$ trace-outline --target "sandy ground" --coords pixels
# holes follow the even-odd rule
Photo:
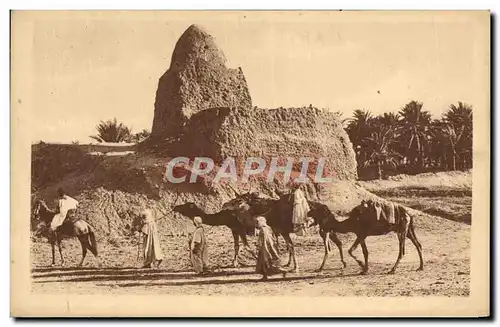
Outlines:
[[[44,241],[32,243],[32,290],[38,292],[50,292],[105,293],[166,294],[236,295],[240,294],[255,295],[357,296],[415,296],[430,295],[453,296],[468,296],[470,280],[470,226],[418,212],[415,216],[416,232],[423,247],[425,269],[421,272],[415,271],[418,266],[418,255],[412,243],[408,239],[406,256],[402,260],[395,275],[387,275],[397,256],[397,238],[395,234],[367,238],[370,272],[366,275],[359,275],[360,268],[346,252],[354,240],[354,234],[338,235],[342,241],[347,268],[343,269],[339,259],[339,252],[335,247],[323,272],[315,272],[323,259],[323,246],[319,235],[294,236],[300,269],[298,273],[289,273],[284,280],[280,275],[273,276],[266,282],[259,281],[260,276],[254,273],[255,261],[248,252],[242,251],[240,262],[246,266],[231,268],[233,245],[230,230],[224,227],[208,228],[210,263],[213,273],[206,277],[195,276],[191,269],[187,252],[187,237],[162,237],[162,246],[165,258],[159,269],[140,269],[141,263],[137,261],[137,247],[126,240],[117,244],[100,243],[99,255],[102,266],[98,269],[97,262],[90,253],[83,268],[75,267],[81,257],[79,245],[75,240],[65,240],[63,252],[66,260],[65,266],[48,267],[51,261],[49,244]],[[284,263],[287,258],[282,243],[281,250]],[[359,247],[355,253],[358,257],[363,258]]]

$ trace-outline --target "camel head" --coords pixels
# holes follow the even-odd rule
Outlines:
[[[205,214],[205,212],[196,205],[196,204],[192,202],[188,202],[180,205],[176,205],[172,210],[173,212],[178,213],[186,217],[193,218],[196,216],[202,216],[202,218]]]
[[[245,212],[249,210],[251,206],[255,201],[258,197],[258,193],[257,192],[253,192],[251,193],[246,193],[235,198],[227,202],[222,206],[222,210],[226,210],[240,212]]]
[[[325,221],[331,218],[335,219],[335,216],[325,204],[314,202],[310,202],[309,205],[310,205],[310,209],[307,215],[308,216],[306,225],[308,228],[316,225],[320,225]]]

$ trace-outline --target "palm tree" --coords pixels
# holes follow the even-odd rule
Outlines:
[[[349,121],[349,119],[348,118],[344,118],[344,114],[343,113],[339,111],[335,111],[334,114],[338,120],[341,124],[344,129],[346,129],[348,125]]]
[[[96,127],[98,134],[89,137],[99,142],[126,142],[130,140],[131,130],[126,126],[122,123],[117,122],[116,117],[112,120],[107,120],[106,122],[102,121]]]
[[[399,113],[387,112],[389,113],[385,113],[381,116],[379,116],[380,123],[386,126],[392,126],[397,127],[400,122],[401,117]]]
[[[473,114],[472,110],[473,110],[472,106],[465,103],[459,101],[457,105],[451,104],[448,111],[443,115],[443,120],[444,120],[458,127],[465,126],[465,130],[469,129],[472,133],[472,120]]]
[[[143,141],[150,136],[150,134],[149,130],[145,129],[141,130],[143,131],[134,134],[130,137],[131,141],[138,143]]]
[[[462,168],[472,167],[472,149],[473,127],[473,110],[472,106],[459,101],[457,105],[451,104],[448,111],[443,116],[443,121],[452,126],[451,128],[455,131],[456,136],[461,135],[454,147],[455,161],[460,158]],[[454,164],[456,170],[456,163],[455,165]]]
[[[358,162],[364,162],[366,159],[366,153],[364,150],[366,143],[367,138],[371,136],[372,130],[371,125],[373,121],[373,118],[371,114],[368,110],[364,110],[356,109],[353,114],[353,118],[349,119],[346,130],[350,139],[353,144],[356,154],[356,158]]]
[[[385,165],[390,165],[395,168],[397,167],[402,156],[395,149],[395,145],[397,145],[397,134],[396,132],[397,126],[389,126],[380,124],[379,129],[373,133],[366,141],[367,147],[367,154],[368,152],[367,160],[362,163],[364,167],[372,166],[373,165],[377,167],[378,175],[379,180],[383,178],[383,172],[382,167]]]
[[[445,124],[443,130],[442,129],[443,136],[447,139],[448,143],[451,153],[452,164],[451,167],[452,170],[456,170],[457,164],[456,166],[457,154],[457,145],[460,141],[462,137],[464,130],[464,126],[463,126],[458,130],[451,124]]]
[[[401,116],[401,142],[406,145],[406,155],[413,164],[422,168],[425,154],[428,150],[431,116],[428,111],[423,110],[423,103],[415,101],[411,101],[402,108],[399,113]]]

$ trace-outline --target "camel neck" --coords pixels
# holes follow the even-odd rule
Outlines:
[[[207,214],[203,214],[203,216],[200,215],[202,218],[204,224],[213,226],[216,225],[226,225],[227,221],[226,217],[224,213],[225,212],[217,212],[219,213]]]

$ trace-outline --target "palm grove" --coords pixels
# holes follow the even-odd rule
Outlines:
[[[414,174],[429,171],[467,169],[472,168],[472,106],[464,103],[452,104],[440,119],[433,119],[430,113],[424,109],[422,102],[412,101],[406,104],[398,113],[391,112],[380,115],[374,116],[367,110],[355,110],[352,118],[344,120],[346,124],[345,128],[353,144],[357,159],[359,176],[364,179],[383,178],[389,175],[401,173]],[[100,123],[96,127],[98,134],[90,137],[99,142],[140,142],[149,136],[149,131],[145,130],[135,134],[126,126],[115,119]]]
[[[472,137],[473,133],[472,112],[472,106],[464,103],[452,104],[440,119],[433,119],[430,113],[424,109],[422,102],[412,101],[402,107],[397,113],[391,112],[380,115],[374,117],[368,110],[355,110],[352,118],[346,120],[346,130],[354,146],[358,167],[358,172],[361,178],[383,178],[388,175],[401,173],[414,174],[429,171],[456,170],[464,170],[472,168]]]

